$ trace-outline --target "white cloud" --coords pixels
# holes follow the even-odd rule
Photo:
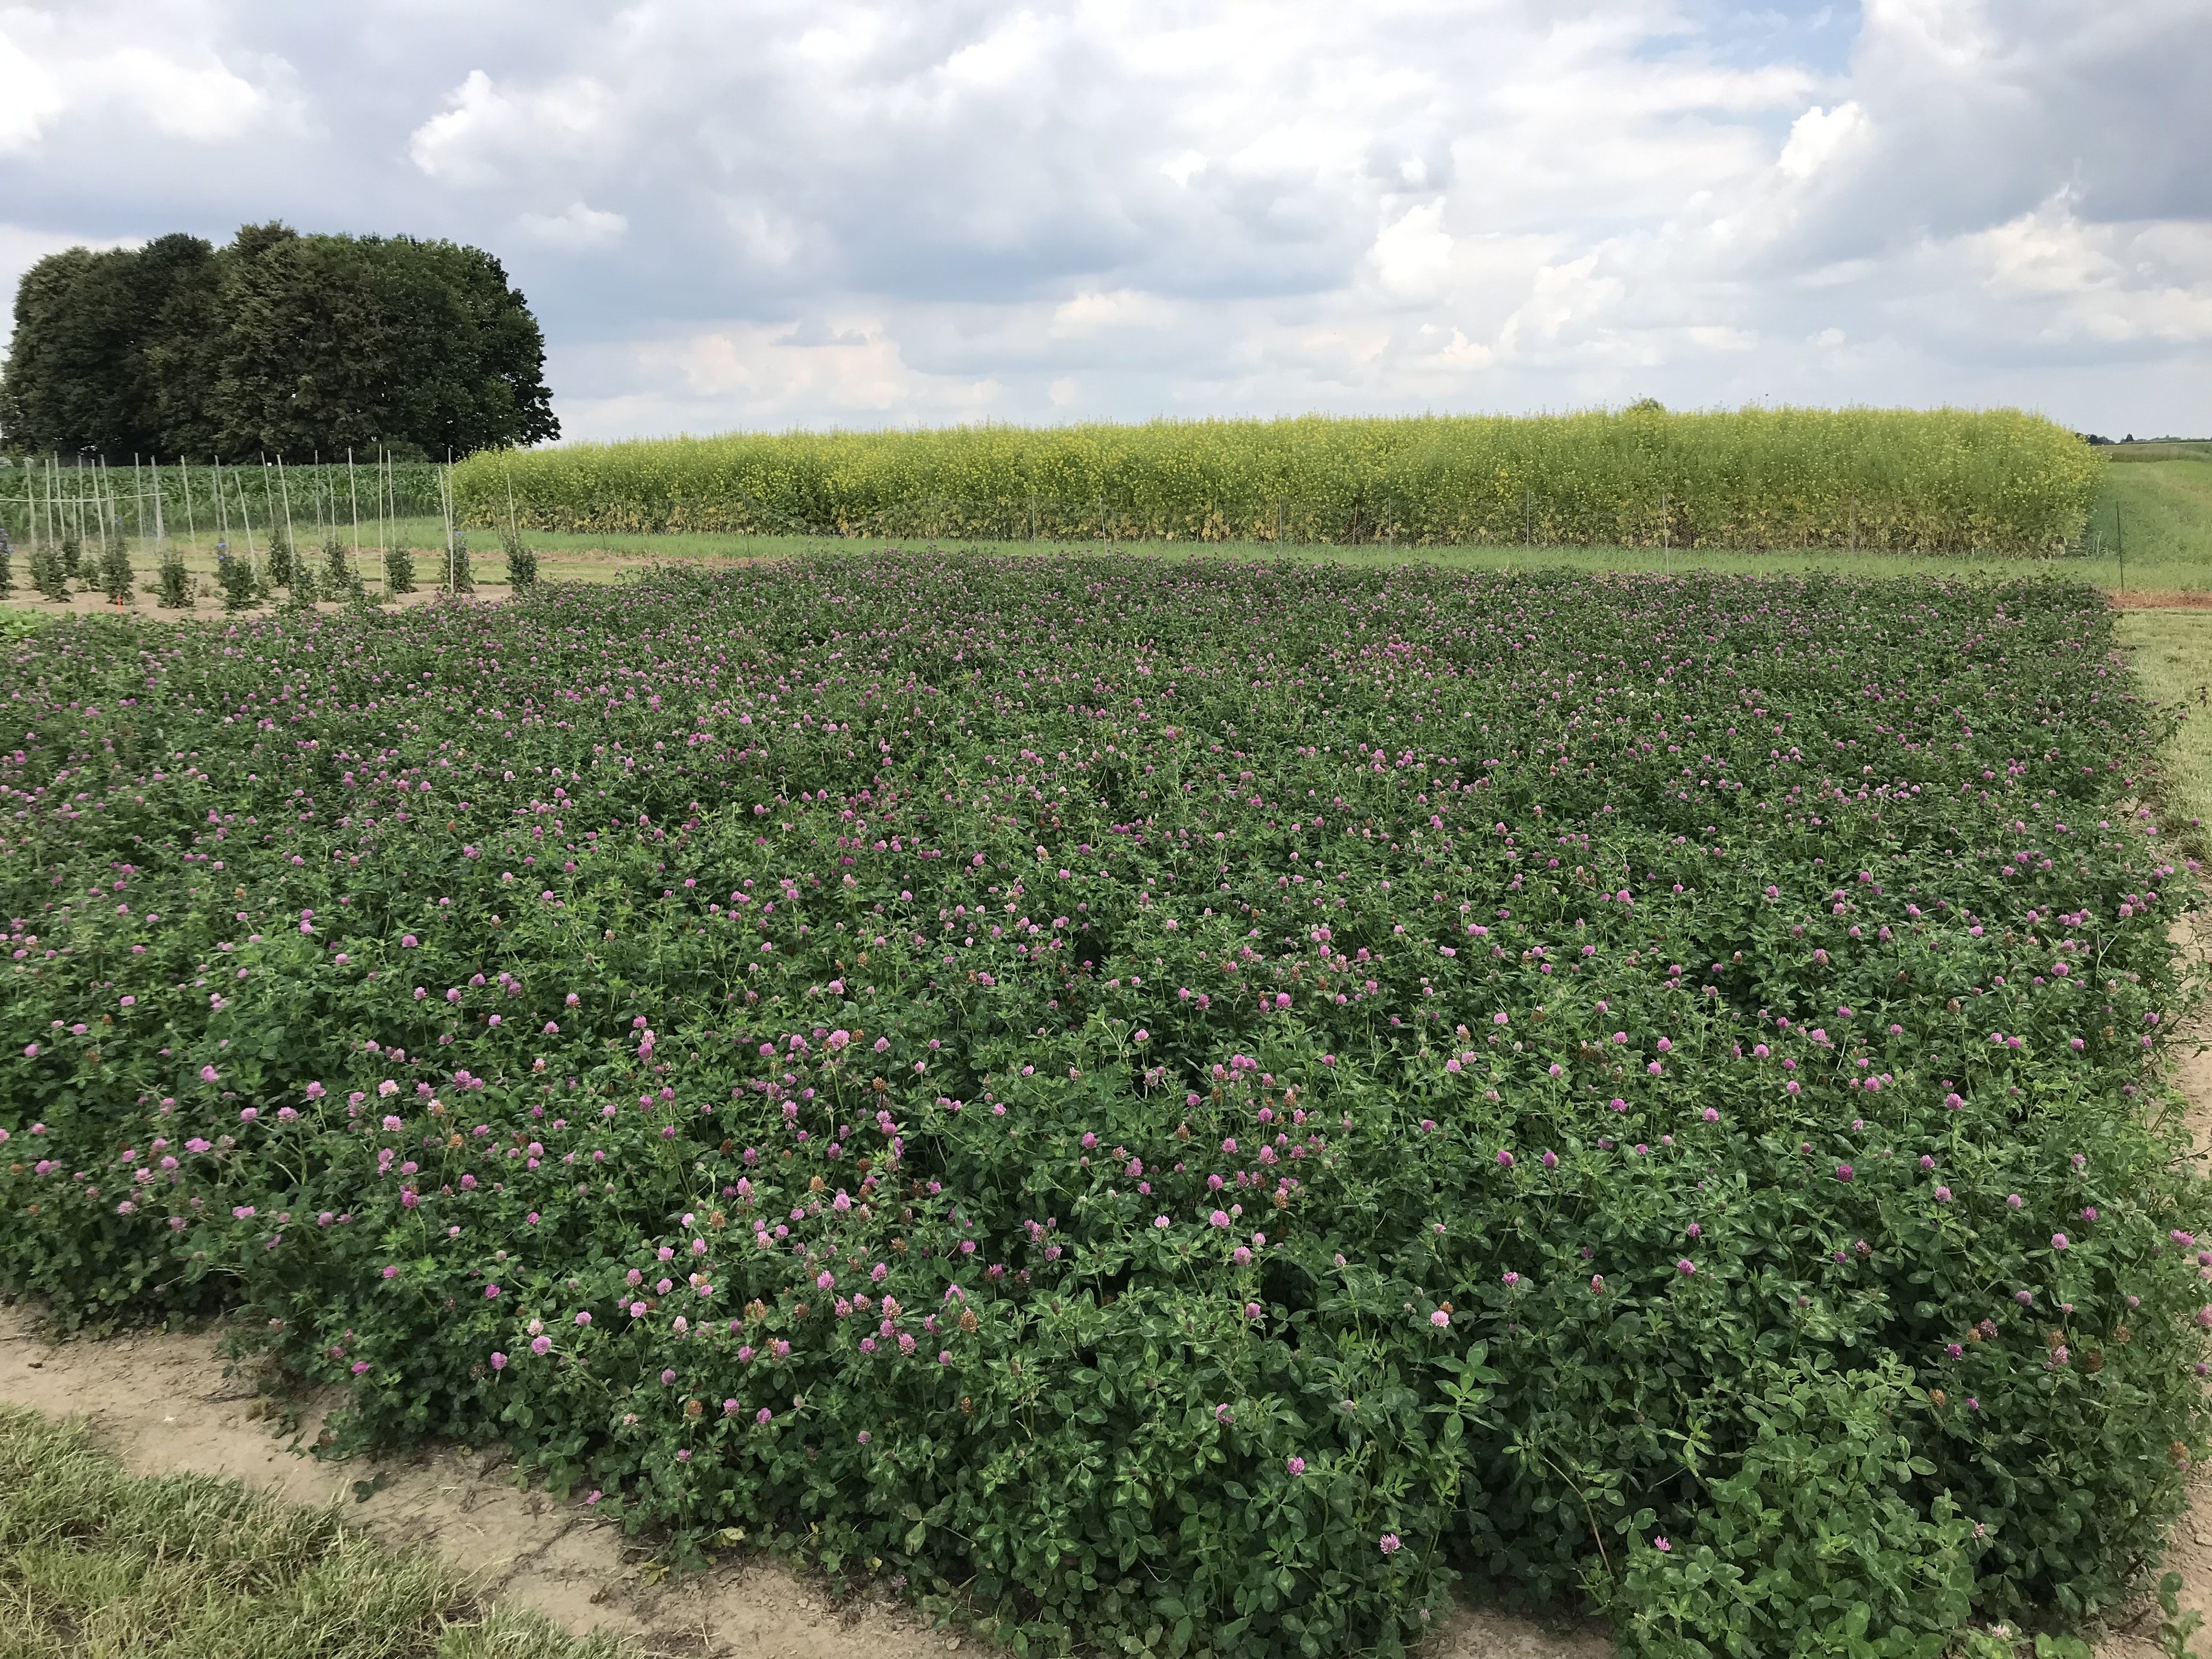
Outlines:
[[[271,125],[290,123],[299,114],[289,89],[289,64],[250,49],[235,54],[252,73],[243,74],[173,19],[149,20],[150,27],[115,29],[94,9],[0,9],[0,154],[32,152],[74,116],[114,123],[131,134],[146,131],[204,146],[234,143]]]
[[[1054,308],[1050,333],[1056,339],[1083,338],[1108,329],[1161,328],[1174,318],[1174,307],[1158,296],[1129,289],[1079,294]]]
[[[69,100],[58,77],[52,75],[4,30],[0,28],[0,155],[29,149],[38,143],[48,124],[67,109]]]
[[[447,98],[448,108],[422,123],[410,137],[408,153],[417,167],[434,179],[465,185],[494,185],[518,172],[532,172],[546,163],[569,161],[605,139],[613,123],[615,97],[589,76],[571,76],[542,87],[502,89],[482,69],[473,69]]]
[[[557,214],[544,215],[525,212],[517,218],[520,228],[533,239],[565,248],[578,249],[603,246],[620,241],[628,231],[628,220],[623,215],[592,209],[579,199]]]
[[[607,430],[657,432],[712,430],[734,423],[778,428],[800,421],[904,423],[921,420],[946,422],[977,419],[995,410],[1003,391],[990,377],[968,378],[928,374],[909,366],[878,319],[853,318],[835,329],[823,344],[794,341],[791,331],[763,325],[724,327],[615,347],[596,368],[624,388],[583,404]]]
[[[1620,301],[1625,290],[1619,278],[1598,274],[1599,254],[1593,252],[1576,260],[1542,267],[1536,272],[1528,300],[1507,319],[1500,334],[1500,347],[1510,355],[1522,348],[1525,337],[1532,337],[1531,344],[1556,344],[1572,323],[1589,324]]]
[[[2035,210],[1962,240],[1951,252],[1990,299],[2034,309],[2045,338],[2121,343],[2145,342],[2212,343],[2212,226],[2188,236],[2175,227],[2084,223],[2077,216],[2071,191],[2063,191]]]
[[[1370,252],[1382,287],[1401,294],[1419,295],[1433,293],[1449,276],[1454,238],[1443,228],[1443,210],[1442,203],[1428,203],[1412,208],[1378,234]]]
[[[1816,106],[1804,112],[1794,124],[1778,159],[1779,170],[1793,179],[1808,179],[1866,131],[1870,125],[1858,103],[1846,100],[1830,111]]]
[[[1161,163],[1159,172],[1179,185],[1187,185],[1192,178],[1206,170],[1207,164],[1206,156],[1194,149],[1185,149]]]

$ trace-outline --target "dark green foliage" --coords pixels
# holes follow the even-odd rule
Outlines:
[[[101,591],[112,604],[125,605],[131,601],[135,578],[126,540],[118,531],[112,529],[102,539],[102,552],[97,579]]]
[[[79,580],[82,574],[81,567],[82,550],[82,539],[75,529],[64,531],[60,538],[58,552],[60,574],[65,581]]]
[[[111,461],[127,461],[133,453],[152,455],[161,450],[160,358],[172,313],[181,319],[211,281],[215,253],[210,244],[195,237],[172,234],[135,251],[72,249],[41,259],[21,278],[14,301],[14,337],[0,384],[0,442],[13,451],[71,453],[86,449],[104,452]]]
[[[222,366],[210,402],[226,445],[289,455],[371,451],[380,441],[404,441],[433,456],[541,441],[559,433],[542,380],[543,340],[536,324],[495,258],[478,249],[404,239],[269,235],[252,253],[227,265],[220,346]]]
[[[163,237],[138,252],[70,250],[36,264],[17,290],[14,349],[0,386],[0,443],[23,451],[99,450],[117,462],[131,456],[371,454],[381,445],[415,456],[459,454],[558,435],[543,375],[543,339],[536,322],[495,258],[478,249],[414,239],[300,234],[279,224],[246,227],[221,251],[188,236]]]
[[[534,597],[176,629],[71,618],[0,655],[19,730],[0,767],[19,806],[0,853],[10,946],[0,1002],[0,1285],[90,1324],[233,1307],[296,1374],[347,1391],[335,1448],[502,1437],[530,1468],[693,1558],[733,1527],[850,1583],[876,1573],[966,1604],[1027,1652],[1395,1653],[1432,1632],[1455,1573],[1505,1596],[1589,1595],[1632,1652],[1932,1656],[1968,1618],[2076,1626],[2119,1605],[2156,1555],[2201,1455],[2212,1211],[2160,1079],[2186,990],[2167,932],[2199,887],[2139,807],[2171,721],[2135,698],[2100,596],[2073,584],[1611,580],[1124,559],[813,559]]]
[[[63,548],[47,541],[41,540],[33,543],[29,560],[30,580],[34,590],[51,601],[66,602],[70,595],[68,567]]]
[[[363,597],[363,582],[358,569],[342,543],[333,535],[325,540],[323,549],[323,568],[320,584],[324,597],[334,599],[358,599]]]
[[[519,532],[510,526],[501,533],[509,586],[516,591],[533,586],[538,579],[537,556]]]
[[[280,515],[272,523],[264,559],[264,580],[271,590],[294,586],[297,573],[297,562],[290,533]]]
[[[1664,1546],[1626,1552],[1626,1571],[1613,1605],[1628,1649],[1661,1659],[1705,1659],[1717,1653],[1771,1656],[1853,1656],[1855,1659],[1940,1659],[1971,1613],[1976,1562],[1988,1547],[1989,1524],[1966,1519],[1947,1492],[1923,1496],[1936,1465],[1916,1451],[1900,1420],[1924,1408],[1911,1369],[1887,1357],[1875,1372],[1840,1375],[1805,1362],[1757,1364],[1711,1389],[1701,1404],[1712,1417],[1741,1422],[1748,1438],[1740,1450],[1701,1470],[1706,1500]],[[1634,1518],[1638,1528],[1653,1527],[1657,1516],[1648,1509]]]
[[[468,593],[475,591],[469,550],[465,535],[454,535],[447,556],[444,587],[457,593]]]
[[[260,597],[256,575],[250,561],[219,550],[216,580],[226,611],[236,611],[251,607]]]
[[[166,550],[158,568],[158,605],[167,609],[189,609],[193,603],[195,585],[193,579],[185,565],[180,554],[173,546]]]
[[[15,586],[13,565],[13,544],[5,528],[0,526],[0,599],[12,594]]]
[[[385,592],[395,595],[415,592],[416,587],[414,556],[410,550],[396,545],[387,550],[384,556],[385,572]]]

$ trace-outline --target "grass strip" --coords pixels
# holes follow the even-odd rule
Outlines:
[[[465,1575],[425,1551],[395,1552],[341,1522],[335,1510],[295,1505],[235,1480],[195,1474],[131,1476],[80,1421],[56,1424],[28,1408],[0,1406],[0,1652],[11,1659],[620,1659],[626,1649],[605,1634],[571,1638],[536,1613],[484,1601]]]

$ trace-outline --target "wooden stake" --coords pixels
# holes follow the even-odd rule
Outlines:
[[[191,505],[188,462],[181,456],[179,464],[183,483],[184,498],[188,517],[188,537],[191,541],[195,556],[198,552],[196,528],[196,518]]]
[[[243,484],[240,481],[238,486],[240,490],[241,521],[246,543],[246,555],[249,569],[259,574],[259,568],[252,535],[250,511]],[[267,469],[265,456],[262,462],[264,473],[264,505],[268,499],[265,487]]]
[[[280,452],[276,464],[277,480],[282,493],[288,544],[290,549],[295,585],[299,557],[289,494],[289,485],[286,477],[283,457]]]

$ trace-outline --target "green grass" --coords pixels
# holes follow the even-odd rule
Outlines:
[[[0,1654],[9,1659],[110,1659],[161,1655],[177,1659],[621,1659],[626,1650],[608,1637],[568,1638],[540,1616],[503,1605],[484,1606],[462,1576],[424,1552],[394,1553],[340,1523],[335,1510],[294,1506],[235,1481],[190,1474],[134,1478],[94,1443],[82,1424],[54,1425],[31,1410],[0,1407]]]
[[[2196,838],[2203,839],[2203,823],[2212,821],[2212,611],[2165,609],[2126,611],[2121,617],[2120,635],[2123,647],[2146,693],[2157,702],[2185,706],[2184,723],[2170,745],[2162,790],[2168,815],[2182,821],[2196,820]]]

